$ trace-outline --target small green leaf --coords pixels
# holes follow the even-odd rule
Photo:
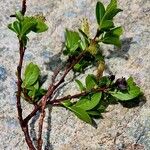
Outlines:
[[[105,13],[105,9],[104,5],[100,2],[97,2],[96,7],[96,15],[97,23],[100,25],[102,19]]]
[[[65,41],[66,48],[70,50],[71,53],[72,51],[72,53],[77,49],[79,45],[80,37],[78,33],[73,31],[70,31],[66,29],[65,35],[65,39],[66,43]]]
[[[121,47],[121,42],[118,36],[111,35],[109,36],[105,36],[102,40],[102,42],[106,44],[110,44],[114,45],[118,47]]]
[[[38,92],[41,97],[42,94],[42,96],[46,94],[47,90],[40,88],[38,91]]]
[[[75,72],[83,72],[83,71],[89,64],[89,62],[87,60],[83,59],[81,60],[80,61],[80,62],[75,65],[73,69],[74,69]]]
[[[104,20],[103,22],[102,20],[101,27],[100,25],[101,30],[109,30],[109,29],[114,27],[114,24],[112,20]]]
[[[14,22],[8,25],[8,28],[14,32],[18,35],[19,35],[21,31],[21,27],[20,22],[16,21],[14,21]]]
[[[32,30],[33,32],[38,33],[44,32],[48,30],[48,27],[42,19],[37,18],[35,19],[37,23],[36,25]]]
[[[117,8],[117,0],[111,0],[111,1],[107,7],[106,10],[105,14],[102,20],[104,21],[105,20],[112,20],[114,16],[118,13],[122,11],[122,10]]]
[[[82,72],[82,65],[79,63],[78,63],[74,66],[74,70],[78,72]]]
[[[32,91],[31,89],[28,93],[29,96],[32,97],[33,101],[35,97],[35,95],[37,90],[36,90],[34,87]]]
[[[38,66],[32,63],[31,63],[26,67],[25,71],[25,75],[24,73],[25,79],[24,77],[23,83],[24,87],[29,87],[35,83],[39,77],[40,73],[40,70]]]
[[[140,88],[135,84],[132,77],[131,77],[127,80],[128,88],[127,90],[122,92],[123,91],[115,91],[111,92],[110,90],[110,94],[114,97],[122,101],[126,101],[131,100],[137,97],[141,94]]]
[[[107,11],[104,17],[106,20],[110,20],[113,19],[114,15],[115,16],[120,12],[122,12],[122,9],[114,9],[110,10],[108,13]]]
[[[86,81],[86,86],[87,90],[90,90],[96,87],[97,87],[97,82],[95,76],[91,74],[92,75],[88,75],[86,78],[85,83]]]
[[[69,109],[70,105],[71,107],[73,103],[69,100],[64,100],[66,101],[62,101],[61,104],[65,107]]]
[[[21,22],[22,26],[21,37],[26,35],[30,32],[33,31],[31,30],[35,28],[37,24],[36,20],[32,17],[24,17],[24,20]]]
[[[39,88],[39,82],[38,81],[34,84],[34,87],[37,91]]]
[[[111,0],[106,9],[106,11],[108,11],[112,9],[117,7],[117,0]]]
[[[117,27],[113,29],[111,29],[108,33],[107,31],[106,36],[113,35],[118,36],[118,37],[122,35],[123,34],[123,30],[122,27]]]
[[[107,112],[106,111],[106,109],[107,107],[101,104],[100,104],[99,108],[97,110],[101,113]]]
[[[88,37],[87,36],[83,31],[79,29],[81,41],[80,42],[80,46],[82,50],[84,50],[88,47],[89,43]]]
[[[91,118],[86,111],[78,107],[73,106],[72,105],[69,109],[80,119],[83,121],[92,125],[93,123]]]
[[[40,88],[37,90],[36,91],[35,96],[35,100],[38,101],[43,97],[41,96],[44,96],[46,94],[47,90]]]
[[[19,21],[23,21],[24,17],[20,11],[17,11],[15,15],[16,15],[16,17]]]
[[[100,112],[98,111],[87,111],[88,114],[92,116],[101,116]]]
[[[102,87],[108,86],[111,82],[108,76],[104,76],[100,78],[99,82],[99,86]]]
[[[79,100],[74,106],[79,107],[85,110],[90,110],[97,106],[99,103],[101,99],[102,93],[96,93],[92,95],[91,99],[84,98],[84,97]]]
[[[81,92],[85,90],[85,88],[81,81],[76,79],[77,80],[75,80],[79,87]]]
[[[8,28],[14,32],[17,33],[17,32],[13,27],[12,23],[10,23],[9,25],[8,23]]]

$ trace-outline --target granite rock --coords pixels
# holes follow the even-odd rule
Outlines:
[[[118,15],[115,21],[118,25],[122,25],[124,29],[124,34],[122,37],[122,48],[118,49],[111,46],[103,46],[107,57],[106,62],[108,66],[107,72],[113,72],[117,77],[128,76],[132,75],[144,93],[146,103],[141,102],[139,106],[131,107],[124,107],[120,104],[108,106],[108,113],[103,114],[104,119],[97,120],[98,125],[97,129],[90,126],[77,119],[71,112],[69,112],[62,108],[55,108],[47,110],[47,116],[44,123],[44,144],[43,149],[66,150],[128,150],[133,149],[146,150],[150,150],[150,83],[150,46],[149,42],[150,28],[150,5],[149,0],[119,0],[119,5],[124,11]],[[28,15],[43,13],[46,17],[49,28],[47,32],[38,35],[34,34],[30,34],[30,38],[25,57],[25,65],[31,61],[38,64],[43,72],[43,73],[48,75],[48,79],[50,79],[55,66],[58,66],[60,62],[60,53],[62,49],[62,43],[64,40],[64,28],[77,29],[80,24],[80,20],[84,17],[88,17],[91,25],[92,36],[95,32],[96,22],[94,13],[97,0],[59,0],[55,1],[49,0],[33,0],[26,3],[28,7],[27,12]],[[28,149],[18,122],[15,104],[16,79],[15,72],[19,56],[17,39],[14,33],[10,32],[7,27],[7,24],[13,20],[9,16],[19,9],[21,5],[20,1],[14,0],[1,0],[0,3],[1,10],[0,11],[0,108],[0,149],[5,150],[26,150]],[[71,82],[69,86],[66,86],[60,90],[59,95],[73,93],[77,92],[75,84]],[[38,115],[30,121],[31,134],[33,139],[37,138],[35,133]],[[24,101],[23,106],[25,116],[32,108],[32,106],[27,104]],[[70,73],[67,77],[67,81],[70,82],[73,75]],[[84,74],[78,78],[84,79]],[[103,0],[104,3],[108,3],[108,0]],[[94,68],[89,71],[89,72],[93,72]],[[48,83],[44,85],[47,87]]]

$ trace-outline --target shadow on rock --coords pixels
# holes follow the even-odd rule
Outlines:
[[[51,126],[51,115],[52,107],[50,106],[47,107],[48,109],[47,126],[46,137],[46,141],[45,145],[44,150],[53,150],[53,147],[50,142],[50,138]],[[30,125],[31,131],[30,129],[30,134],[32,138],[34,144],[37,148],[37,137],[38,139],[37,134],[35,129],[35,125],[38,120],[39,120],[40,115],[39,111],[32,119]]]
[[[130,101],[119,101],[120,104],[124,107],[128,108],[139,107],[140,106],[141,107],[146,103],[146,99],[145,96],[141,96],[139,97],[134,99]]]
[[[129,59],[129,55],[128,52],[131,46],[131,44],[136,43],[132,41],[134,39],[131,37],[128,38],[125,38],[121,40],[122,44],[121,48],[119,48],[115,47],[114,50],[108,50],[109,52],[109,54],[106,58],[108,59],[116,57],[119,57],[124,59],[127,60]]]
[[[60,57],[61,56],[61,52],[57,53],[59,54],[53,55],[53,56],[49,58],[49,62],[45,62],[46,68],[48,70],[53,71],[51,72],[55,71],[55,70],[58,65],[59,67],[61,63],[62,65],[62,61]]]
[[[40,114],[38,111],[36,114],[32,119],[30,125],[31,131],[30,129],[30,134],[32,138],[34,144],[37,148],[37,136],[35,128],[35,124],[39,118]]]
[[[53,150],[53,147],[50,142],[50,138],[51,128],[51,117],[52,107],[50,106],[48,106],[48,113],[47,122],[47,126],[46,139],[46,144],[44,150]]]

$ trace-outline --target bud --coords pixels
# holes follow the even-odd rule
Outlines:
[[[89,27],[90,29],[89,24],[89,23],[87,18],[83,18],[81,22],[81,29],[88,37],[90,33],[89,32]]]
[[[99,64],[97,68],[97,78],[101,78],[105,69],[105,62],[103,61],[99,61]]]
[[[88,48],[87,47],[87,51],[91,53],[92,55],[96,55],[97,53],[97,45],[95,41],[91,41],[91,42]]]
[[[109,78],[112,82],[113,81],[115,80],[115,75],[110,75]]]
[[[120,78],[116,80],[115,85],[116,85],[118,89],[122,90],[126,90],[127,88],[127,83],[125,78]]]

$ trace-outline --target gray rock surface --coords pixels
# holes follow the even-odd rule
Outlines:
[[[116,23],[124,27],[123,44],[122,48],[118,50],[110,46],[104,46],[104,48],[110,50],[106,52],[107,58],[106,62],[109,67],[109,71],[113,72],[117,77],[128,76],[132,75],[144,93],[146,101],[145,105],[141,100],[140,106],[128,108],[121,105],[112,105],[108,107],[108,112],[103,115],[104,119],[98,120],[98,128],[96,129],[80,121],[71,113],[61,108],[54,108],[51,110],[47,110],[47,116],[44,123],[44,148],[58,150],[134,150],[150,150],[150,58],[150,46],[149,42],[150,28],[150,4],[149,0],[119,0],[119,5],[124,11],[117,16]],[[38,13],[43,13],[46,17],[49,27],[49,31],[38,35],[34,34],[30,34],[30,39],[25,56],[25,64],[32,61],[39,65],[44,74],[48,74],[49,80],[55,66],[57,66],[60,62],[59,53],[62,47],[62,43],[64,39],[64,28],[72,28],[76,29],[80,24],[80,19],[86,17],[90,19],[92,33],[95,33],[96,22],[94,13],[97,0],[59,0],[55,1],[49,0],[33,0],[27,2],[28,8],[27,14],[32,15]],[[19,56],[17,40],[14,34],[7,29],[7,24],[13,20],[8,16],[21,7],[20,1],[14,0],[1,0],[0,5],[0,85],[0,150],[27,150],[27,147],[17,119],[15,92],[16,90],[16,81],[15,72]],[[60,91],[60,95],[76,92],[74,83],[71,83],[71,86],[65,88]],[[31,134],[34,139],[35,137],[36,124],[35,122],[38,118],[38,113],[37,116],[31,121],[30,126],[32,130]],[[26,115],[33,108],[29,105],[23,102],[24,114]],[[67,80],[71,80],[72,74],[68,75]],[[108,0],[102,0],[107,4]]]

